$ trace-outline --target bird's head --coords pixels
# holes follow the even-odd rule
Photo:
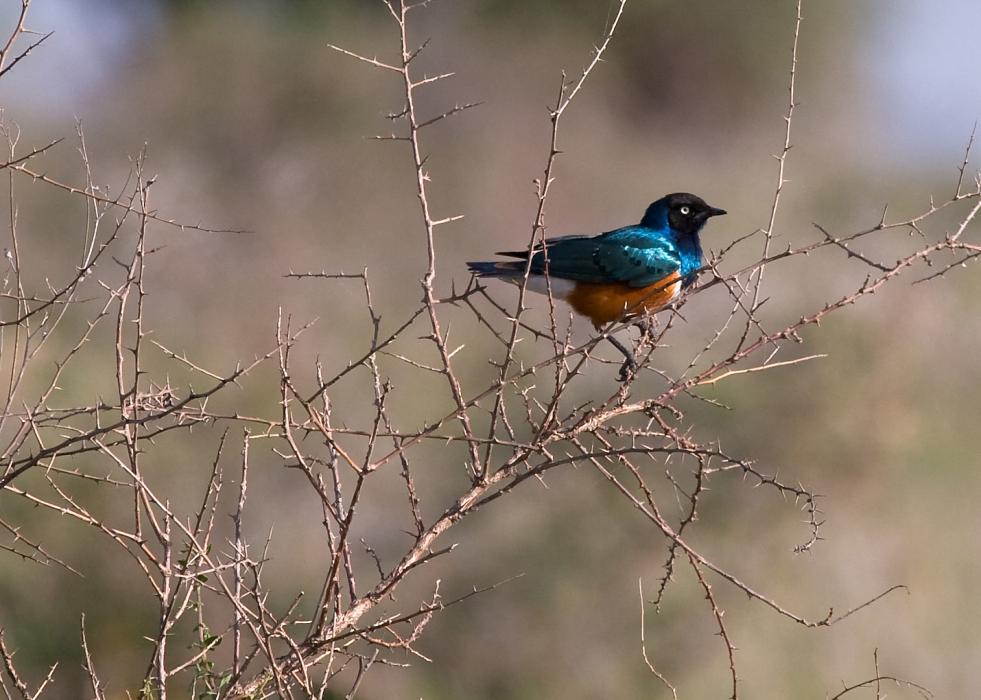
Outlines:
[[[655,228],[669,227],[679,235],[695,235],[710,217],[727,214],[725,210],[710,206],[704,200],[697,196],[689,193],[674,193],[665,196],[650,205],[645,214],[641,224]]]

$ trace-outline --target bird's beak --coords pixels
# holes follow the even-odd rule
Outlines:
[[[713,207],[709,207],[706,213],[706,218],[722,215],[726,215],[727,211],[722,209]]]

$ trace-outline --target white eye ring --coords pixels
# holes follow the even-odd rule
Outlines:
[[[679,211],[682,215],[686,215],[690,214],[691,210],[687,205],[681,207]]]

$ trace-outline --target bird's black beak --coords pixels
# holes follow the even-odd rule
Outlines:
[[[706,214],[706,218],[722,215],[726,215],[727,211],[723,209],[712,207],[708,207]]]

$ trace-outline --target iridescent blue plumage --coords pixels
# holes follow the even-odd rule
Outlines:
[[[644,229],[644,235],[656,237],[663,240],[672,247],[679,261],[679,272],[683,281],[683,285],[687,286],[694,282],[694,273],[703,265],[703,255],[699,235],[701,229],[708,217],[724,214],[724,210],[707,207],[706,215],[698,222],[695,230],[687,231],[672,227],[669,221],[674,194],[650,204],[638,228]]]
[[[544,274],[547,266],[549,274],[557,278],[597,284],[616,282],[635,287],[645,287],[678,270],[681,264],[677,246],[663,233],[640,226],[632,226],[608,232],[598,237],[574,237],[548,240],[547,251],[539,250],[532,256],[531,274]],[[509,263],[519,266],[523,269],[524,263]]]

